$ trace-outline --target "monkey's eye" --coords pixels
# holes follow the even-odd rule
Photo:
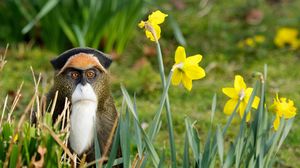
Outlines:
[[[70,72],[70,75],[73,80],[77,80],[78,79],[80,75],[79,72],[75,71],[71,71],[73,72]]]
[[[86,71],[86,77],[89,79],[93,79],[96,75],[94,71],[93,70],[90,70]]]

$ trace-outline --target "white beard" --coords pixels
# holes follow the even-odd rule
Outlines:
[[[75,90],[72,95],[72,110],[70,118],[71,127],[70,130],[70,135],[69,140],[71,148],[79,155],[80,155],[88,149],[91,145],[93,141],[94,136],[97,105],[97,98],[95,93],[93,89],[90,84],[86,83],[88,84],[84,85],[78,84]]]

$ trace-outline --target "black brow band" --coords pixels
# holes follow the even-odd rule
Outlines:
[[[95,49],[89,48],[74,48],[69,50],[68,50],[59,55],[58,57],[52,60],[51,59],[51,63],[55,70],[58,70],[62,68],[68,60],[71,57],[75,55],[80,53],[91,54],[95,56],[99,61],[104,68],[107,69],[108,69],[111,63],[112,63],[112,59],[107,55],[102,52]]]

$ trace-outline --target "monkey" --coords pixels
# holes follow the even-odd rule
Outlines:
[[[85,154],[86,154],[86,162],[95,161],[94,146],[94,138],[97,136],[100,146],[101,153],[107,148],[109,137],[114,130],[114,125],[118,120],[118,115],[110,89],[109,76],[108,69],[112,62],[111,58],[100,51],[90,48],[73,48],[63,53],[51,61],[51,63],[55,71],[54,76],[54,83],[47,96],[47,106],[51,106],[51,102],[53,101],[55,94],[58,90],[58,95],[52,119],[54,123],[63,110],[64,108],[66,97],[70,102],[70,132],[68,142],[69,142],[68,146],[72,152],[75,152],[79,158]]]

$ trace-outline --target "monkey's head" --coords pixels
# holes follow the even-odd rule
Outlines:
[[[74,48],[63,53],[51,62],[55,70],[54,84],[48,95],[49,101],[53,98],[54,93],[58,90],[58,97],[55,111],[53,117],[54,122],[58,115],[62,111],[65,98],[67,97],[71,103],[70,128],[70,135],[69,140],[71,148],[79,155],[89,150],[93,141],[95,127],[97,130],[97,134],[101,144],[103,147],[105,145],[112,128],[112,126],[117,117],[117,113],[109,90],[109,76],[107,70],[111,63],[111,59],[102,52],[88,48]]]
[[[71,102],[73,104],[79,101],[93,101],[97,102],[102,100],[100,99],[107,97],[109,93],[109,78],[107,70],[110,65],[112,61],[108,56],[101,52],[93,49],[87,48],[74,48],[63,53],[55,59],[54,58],[51,62],[55,70],[54,84],[56,91],[57,89],[62,97],[67,97]]]

